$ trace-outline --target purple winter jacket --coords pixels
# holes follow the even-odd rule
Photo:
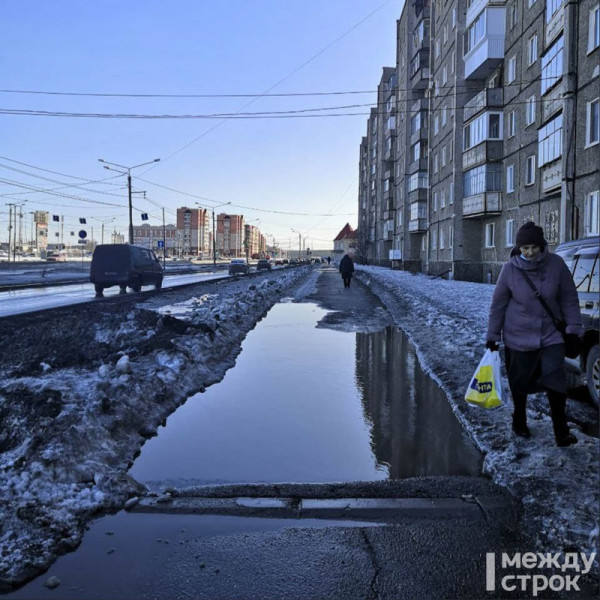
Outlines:
[[[487,340],[498,341],[502,338],[506,346],[514,350],[529,351],[552,345],[563,343],[562,335],[553,324],[552,320],[531,289],[519,269],[525,270],[533,283],[549,306],[556,317],[565,321],[567,325],[566,332],[582,336],[583,329],[577,292],[570,271],[561,257],[549,252],[546,247],[534,261],[527,261],[517,256],[512,256],[502,269],[497,282],[490,309]]]

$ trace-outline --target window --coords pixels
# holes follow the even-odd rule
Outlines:
[[[444,127],[446,125],[447,121],[447,109],[444,107],[442,107],[441,112],[442,123],[442,127]]]
[[[434,212],[437,211],[438,207],[438,204],[439,194],[436,190],[433,195],[433,202],[432,209]]]
[[[515,241],[514,240],[514,220],[509,218],[506,222],[505,235],[505,246],[510,247],[514,246]]]
[[[411,135],[415,133],[421,129],[421,124],[422,122],[421,117],[421,113],[419,112],[411,118]]]
[[[439,117],[437,114],[434,118],[434,135],[437,135],[439,132]]]
[[[446,146],[444,146],[441,151],[441,166],[444,167],[446,166]]]
[[[443,228],[440,227],[439,236],[440,237],[439,242],[439,247],[440,249],[444,249],[445,245],[445,239],[444,232]]]
[[[457,11],[456,7],[453,7],[452,10],[452,28],[455,28],[457,24]]]
[[[552,19],[554,15],[558,12],[562,4],[562,0],[547,0],[546,7],[546,22],[549,23]]]
[[[596,99],[587,104],[586,119],[586,147],[600,143],[600,99]]]
[[[449,144],[450,150],[449,149],[450,160],[453,160],[454,154],[454,141],[455,140],[451,139]]]
[[[456,53],[457,52],[453,51],[451,57],[451,74],[454,74],[455,70],[456,58]]]
[[[509,9],[509,30],[511,30],[516,26],[517,20],[517,9],[516,2],[517,1],[513,2]]]
[[[508,165],[506,171],[506,189],[507,193],[511,193],[514,192],[514,165]]]
[[[528,8],[530,8],[534,5],[537,0],[528,0]]]
[[[421,156],[421,146],[419,141],[412,146],[411,153],[411,157],[413,162],[420,160]]]
[[[433,229],[431,232],[431,249],[433,250],[437,250],[437,234]]]
[[[449,195],[448,193],[449,199],[449,204],[453,204],[454,200],[454,188],[452,184],[449,188]]]
[[[475,146],[488,139],[494,139],[498,140],[502,139],[503,135],[502,121],[503,117],[502,113],[483,113],[463,127],[463,152]]]
[[[439,168],[438,159],[438,155],[437,152],[434,156],[433,161],[433,170],[434,174],[438,172]]]
[[[526,104],[526,125],[528,126],[534,123],[535,121],[536,97],[532,96],[527,99]]]
[[[454,227],[452,226],[450,226],[448,232],[448,247],[451,248],[453,247]]]
[[[507,68],[507,83],[511,83],[515,81],[516,77],[516,56],[512,56],[514,57],[509,58]]]
[[[371,167],[371,175],[375,175],[376,171],[376,166],[374,163]]]
[[[485,225],[485,248],[492,248],[496,245],[494,243],[495,231],[495,223],[489,223]]]
[[[525,185],[531,185],[535,183],[536,156],[532,155],[527,157],[526,170],[526,178]]]
[[[592,51],[600,46],[600,5],[598,5],[590,11],[589,20],[588,45],[588,53],[592,52]]]
[[[426,251],[426,236],[423,236],[421,244],[421,251],[424,252]]]
[[[528,46],[528,66],[533,65],[537,59],[537,42],[538,40],[537,35],[535,35],[529,39]]]
[[[564,40],[562,34],[549,48],[542,58],[541,85],[541,90],[542,94],[552,87],[562,78],[563,70],[563,52]]]
[[[502,191],[502,167],[500,163],[488,163],[463,172],[463,193],[465,197],[468,197],[492,191]],[[451,192],[454,186],[450,186]]]
[[[562,114],[559,114],[540,129],[538,131],[538,163],[540,167],[557,159],[562,155]]]
[[[435,45],[435,58],[439,58],[441,50],[441,44],[440,40],[436,40]]]
[[[509,138],[514,136],[516,132],[516,111],[514,110],[509,113],[508,118],[508,136]]]
[[[428,176],[427,172],[419,172],[411,175],[408,179],[407,186],[407,190],[409,193],[415,190],[420,188],[427,189],[429,185],[428,180]]]
[[[448,25],[446,24],[443,29],[443,44],[445,45],[448,41]]]
[[[466,31],[463,38],[463,54],[465,55],[475,48],[478,43],[484,38],[486,27],[486,11],[484,10],[475,20]]]
[[[586,236],[593,235],[598,235],[600,231],[599,208],[599,203],[600,191],[597,190],[588,194],[585,199],[584,212],[584,233]]]
[[[444,208],[446,204],[445,200],[446,198],[445,189],[442,189],[440,192],[440,208]]]
[[[442,85],[444,85],[445,86],[447,84],[448,78],[447,66],[444,66],[442,72]]]

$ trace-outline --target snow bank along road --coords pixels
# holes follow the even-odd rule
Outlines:
[[[421,275],[375,267],[358,267],[357,276],[379,296],[390,311],[397,325],[405,331],[415,344],[422,368],[438,382],[447,395],[455,413],[479,449],[485,453],[484,471],[494,482],[506,487],[523,505],[526,524],[530,526],[530,534],[538,539],[540,552],[596,552],[598,547],[600,495],[598,438],[588,436],[573,425],[573,415],[577,415],[577,422],[598,423],[598,410],[569,399],[566,411],[580,443],[569,448],[557,448],[554,443],[546,395],[529,396],[528,418],[533,437],[529,440],[515,437],[510,430],[512,407],[505,377],[503,381],[506,404],[498,410],[488,411],[467,405],[463,400],[466,387],[483,354],[489,309],[494,288],[492,285],[434,279]],[[598,575],[598,559],[596,555],[594,575]]]
[[[126,473],[144,442],[187,397],[218,381],[234,363],[244,336],[281,296],[309,294],[319,273],[311,267],[269,273],[251,280],[224,281],[155,294],[139,305],[105,302],[55,310],[44,314],[0,319],[0,573],[0,585],[7,589],[43,572],[59,553],[77,546],[91,517],[133,505],[147,492]],[[509,408],[489,413],[466,407],[462,401],[465,387],[483,351],[485,327],[493,286],[436,280],[367,266],[356,273],[384,302],[397,322],[414,340],[423,366],[444,388],[456,413],[480,449],[486,453],[485,472],[520,498],[542,551],[593,551],[598,540],[598,440],[579,432],[580,443],[570,449],[555,448],[544,399],[538,398],[531,405],[532,440],[515,440],[509,431]]]
[[[74,306],[44,313],[0,319],[0,519],[0,589],[5,589],[30,579],[48,567],[57,555],[80,544],[85,525],[92,516],[120,508],[146,491],[126,474],[141,446],[187,397],[220,380],[234,363],[244,336],[274,303],[298,283],[317,276],[311,267],[269,273],[260,277],[193,286],[154,295],[141,305],[112,301]]]

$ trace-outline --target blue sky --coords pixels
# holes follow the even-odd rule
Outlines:
[[[150,213],[150,224],[160,224],[161,206],[166,208],[167,222],[174,222],[174,209],[197,202],[207,207],[226,202],[238,205],[216,210],[239,214],[284,245],[297,243],[297,228],[313,247],[326,247],[347,221],[356,227],[359,143],[366,130],[366,116],[277,119],[124,119],[60,117],[0,114],[0,181],[0,195],[0,241],[7,239],[8,202],[24,202],[23,211],[44,210],[65,216],[65,229],[78,229],[80,216],[99,229],[101,220],[125,233],[127,222],[125,178],[103,169],[99,158],[130,167],[159,157],[162,161],[153,168],[143,167],[132,170],[134,190],[145,190],[149,201],[135,195],[134,224],[140,224],[140,211]],[[397,0],[189,0],[129,2],[111,0],[98,3],[64,0],[53,2],[23,0],[3,4],[0,31],[3,40],[0,67],[3,90],[113,94],[240,94],[375,91],[383,66],[394,66],[396,25],[403,3]],[[9,93],[0,91],[0,109],[95,114],[178,115],[298,110],[375,103],[375,94],[241,98],[138,98]],[[369,105],[340,111],[368,113]],[[114,179],[74,188],[88,180],[98,181],[114,175]],[[32,191],[30,187],[54,190],[54,195]]]

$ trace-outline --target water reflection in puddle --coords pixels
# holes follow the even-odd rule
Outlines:
[[[158,481],[176,484],[243,482],[321,482],[367,480],[443,474],[478,475],[481,457],[461,429],[441,391],[420,369],[411,346],[403,334],[391,327],[379,333],[348,333],[315,327],[328,312],[311,303],[281,303],[274,306],[263,321],[247,336],[236,364],[220,383],[192,397],[169,418],[156,437],[146,443],[131,470],[133,476],[142,482]]]

